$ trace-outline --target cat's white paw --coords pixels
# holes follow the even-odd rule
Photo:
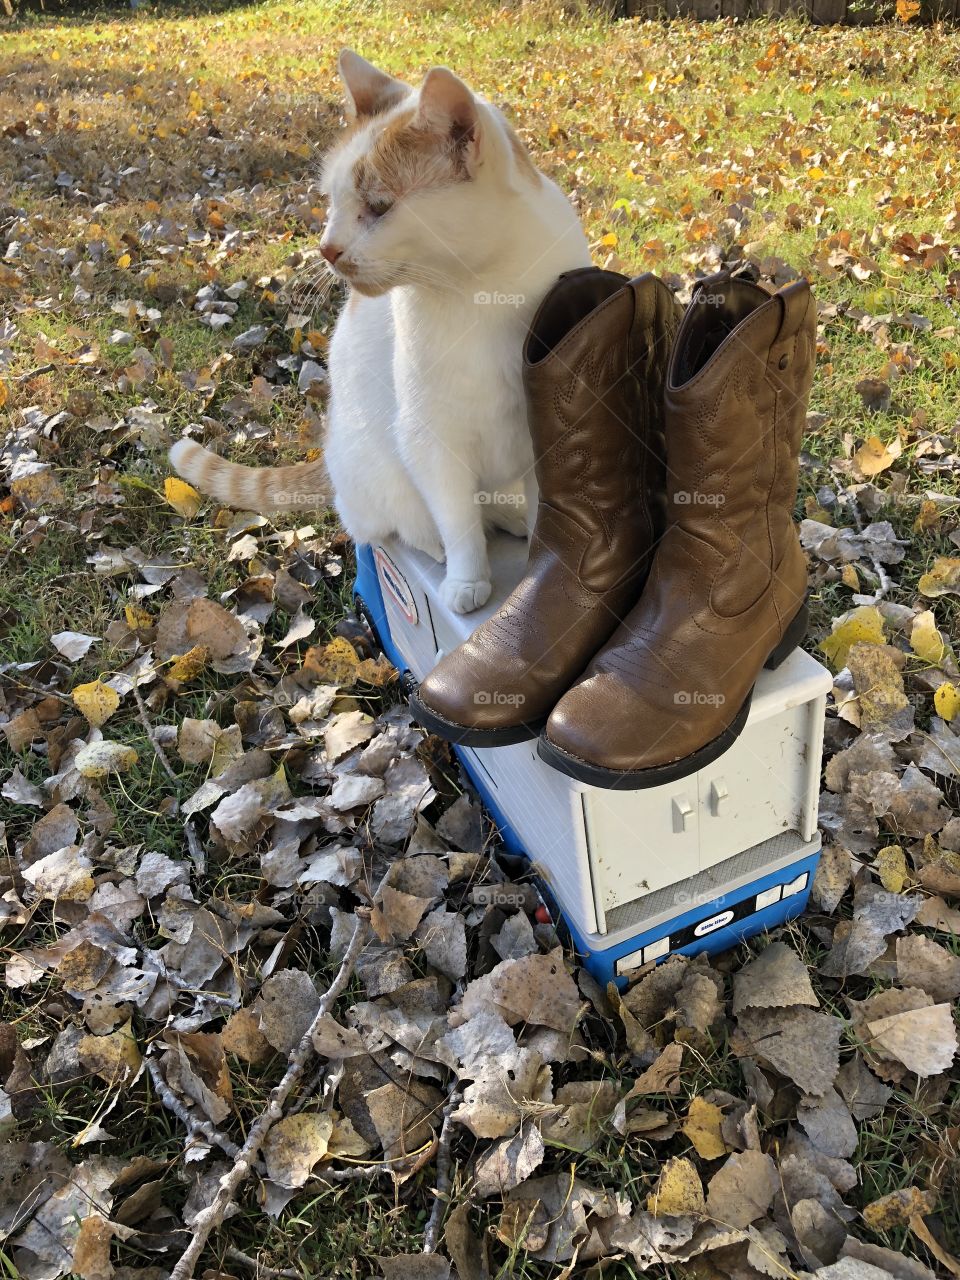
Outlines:
[[[471,612],[485,604],[491,594],[492,584],[487,580],[467,580],[448,577],[444,579],[440,589],[440,597],[443,604],[454,612],[464,614]]]

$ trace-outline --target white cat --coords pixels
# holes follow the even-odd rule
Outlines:
[[[324,162],[324,185],[331,204],[320,251],[351,290],[328,349],[331,386],[325,456],[339,516],[353,540],[374,543],[394,535],[447,564],[442,597],[457,612],[469,612],[487,601],[491,587],[483,517],[516,528],[517,509],[490,503],[490,495],[525,489],[529,511],[535,509],[533,457],[522,384],[522,348],[527,327],[539,302],[562,271],[591,264],[587,243],[572,205],[558,187],[538,171],[503,115],[445,68],[432,68],[417,91],[346,49],[338,59],[353,127]],[[175,469],[220,499],[259,510],[304,507],[303,493],[322,489],[316,464],[254,470],[227,463],[190,441],[179,441],[170,452]]]

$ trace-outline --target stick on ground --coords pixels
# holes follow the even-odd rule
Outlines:
[[[288,1067],[282,1079],[271,1093],[265,1109],[253,1124],[232,1168],[222,1178],[213,1202],[197,1215],[193,1224],[193,1237],[187,1249],[171,1273],[170,1280],[192,1280],[196,1265],[212,1231],[223,1224],[225,1214],[254,1163],[273,1124],[283,1117],[285,1102],[302,1076],[307,1063],[313,1053],[312,1034],[318,1023],[331,1009],[348,984],[356,962],[365,942],[368,928],[367,921],[358,915],[352,938],[336,977],[322,999],[315,1018],[290,1057]]]

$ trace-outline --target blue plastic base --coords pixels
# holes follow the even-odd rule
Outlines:
[[[567,918],[555,922],[595,979],[603,985],[614,981],[623,986],[629,978],[617,974],[617,961],[672,936],[676,936],[711,923],[710,931],[680,946],[670,946],[669,954],[715,953],[726,950],[755,935],[774,928],[801,914],[806,906],[820,853],[819,849],[800,860],[721,895],[715,899],[607,948],[601,947],[599,937],[582,934]],[[381,648],[402,676],[408,668],[404,656],[395,646],[390,631],[373,554],[368,546],[357,548],[357,575],[354,594],[362,602],[364,616],[375,632]],[[498,807],[485,781],[468,756],[455,747],[465,771],[497,825],[504,844],[512,854],[528,857],[506,816]],[[767,906],[755,909],[756,896],[779,885],[791,887],[790,894]],[[557,905],[547,886],[542,886],[547,904],[556,915]],[[730,923],[719,922],[729,912]],[[805,875],[802,887],[795,887]]]

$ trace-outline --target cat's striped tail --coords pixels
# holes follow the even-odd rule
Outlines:
[[[322,460],[277,467],[250,467],[227,461],[192,440],[180,439],[169,450],[170,463],[176,472],[206,494],[233,508],[261,513],[301,511],[305,513],[323,510],[330,505],[330,483]]]

